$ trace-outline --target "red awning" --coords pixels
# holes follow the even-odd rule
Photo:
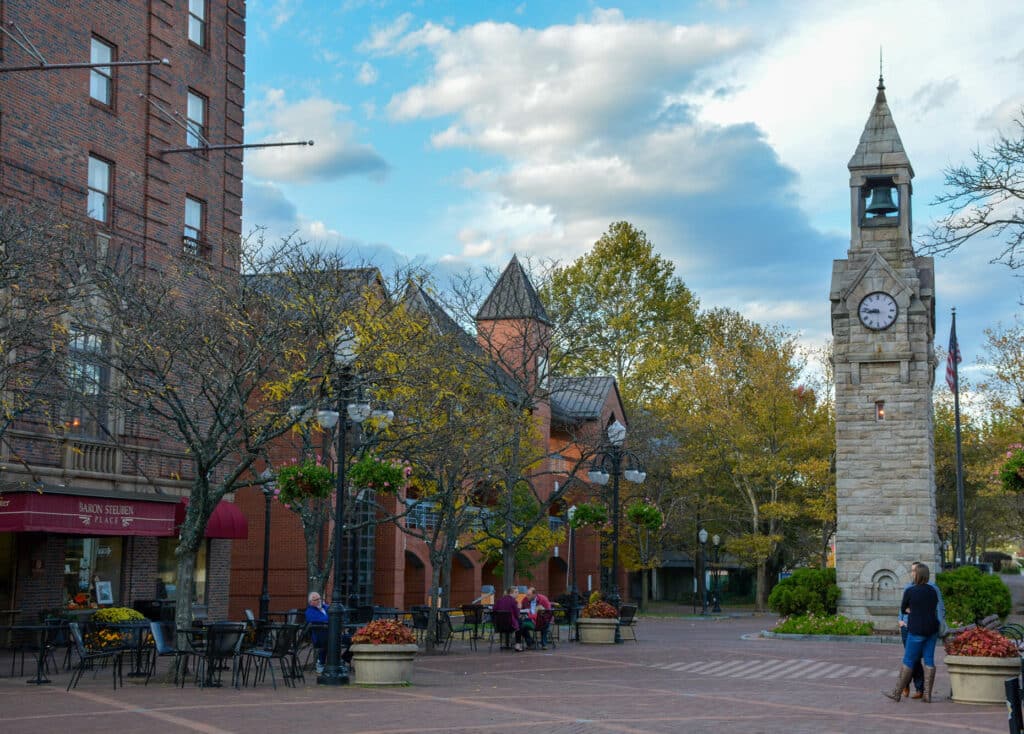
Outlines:
[[[0,532],[47,532],[101,536],[170,536],[175,534],[175,504],[166,502],[31,492],[7,492],[0,495]]]
[[[247,521],[240,509],[233,502],[221,501],[215,508],[208,521],[205,534],[206,538],[246,539],[248,535],[248,528]],[[179,527],[184,520],[188,498],[182,498],[181,502],[175,506],[175,527]]]

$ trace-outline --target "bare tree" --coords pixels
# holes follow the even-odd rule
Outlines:
[[[1014,121],[1016,135],[1012,137],[1000,133],[989,150],[976,149],[972,155],[972,162],[947,169],[944,173],[947,191],[936,197],[934,203],[946,206],[949,212],[931,228],[922,244],[925,253],[946,254],[954,251],[970,240],[986,236],[999,241],[997,254],[990,260],[1015,269],[1021,266],[1020,249],[1024,241],[1024,117],[1018,116]]]

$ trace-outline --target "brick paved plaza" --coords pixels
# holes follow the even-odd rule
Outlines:
[[[147,687],[127,681],[124,689],[112,690],[108,675],[86,676],[75,692],[64,692],[68,673],[56,675],[52,686],[27,686],[22,677],[8,678],[9,667],[0,670],[0,730],[4,734],[66,732],[70,734],[154,732],[352,732],[382,734],[437,732],[501,734],[529,730],[559,734],[586,732],[641,734],[649,732],[784,732],[788,734],[842,732],[989,732],[1002,734],[1008,730],[1003,706],[968,706],[941,700],[928,706],[918,701],[890,702],[879,691],[892,684],[902,648],[891,644],[752,639],[748,636],[773,623],[773,617],[729,619],[645,619],[639,625],[640,642],[608,647],[561,643],[556,650],[488,653],[486,643],[475,653],[458,640],[447,657],[419,658],[412,687],[382,690],[360,688],[326,689],[313,684],[311,675],[305,687],[273,690],[268,683],[254,690],[178,688],[153,682]],[[936,698],[947,696],[950,687],[939,655]]]

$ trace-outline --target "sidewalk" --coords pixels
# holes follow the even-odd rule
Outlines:
[[[713,620],[641,619],[637,631],[640,642],[611,646],[584,646],[564,642],[554,650],[519,653],[488,651],[485,643],[475,652],[457,640],[450,655],[418,659],[413,687],[378,690],[354,687],[331,689],[316,686],[309,677],[306,687],[273,690],[269,684],[253,690],[178,688],[153,682],[147,687],[132,682],[113,692],[108,675],[86,676],[76,691],[65,693],[67,673],[56,676],[54,686],[27,686],[22,678],[0,678],[0,733],[12,734],[49,732],[123,734],[163,732],[334,732],[372,734],[419,734],[437,732],[460,734],[522,734],[524,729],[551,734],[591,732],[631,734],[696,732],[814,734],[833,732],[979,732],[1003,734],[1008,730],[1003,706],[967,706],[941,700],[929,705],[916,701],[890,702],[879,691],[893,683],[901,651],[899,646],[757,639],[766,618],[745,617]],[[949,685],[940,654],[936,699],[948,695]]]

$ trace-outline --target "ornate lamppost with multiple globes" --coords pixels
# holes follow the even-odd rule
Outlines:
[[[332,597],[328,610],[328,635],[324,671],[316,678],[319,685],[347,685],[349,680],[347,667],[341,658],[341,640],[346,622],[346,613],[341,582],[344,568],[345,470],[347,457],[346,436],[350,421],[358,426],[371,414],[370,405],[360,402],[347,404],[348,392],[353,381],[352,368],[355,361],[355,338],[348,329],[340,337],[335,352],[335,360],[339,375],[337,411],[321,410],[317,412],[317,420],[322,427],[328,430],[337,427],[334,545]]]
[[[636,454],[623,448],[627,432],[626,427],[617,420],[606,428],[607,443],[594,457],[591,469],[588,473],[588,478],[591,483],[603,486],[612,480],[612,542],[613,546],[611,588],[607,601],[617,609],[622,605],[618,586],[619,568],[619,481],[621,476],[633,483],[640,484],[645,480],[646,474],[643,470],[642,463]],[[616,627],[616,643],[621,641]]]
[[[706,615],[708,611],[707,593],[705,579],[706,555],[706,545],[708,538],[708,533],[705,528],[701,528],[698,533],[700,559],[699,568],[699,582],[698,586],[702,601],[701,615]]]

